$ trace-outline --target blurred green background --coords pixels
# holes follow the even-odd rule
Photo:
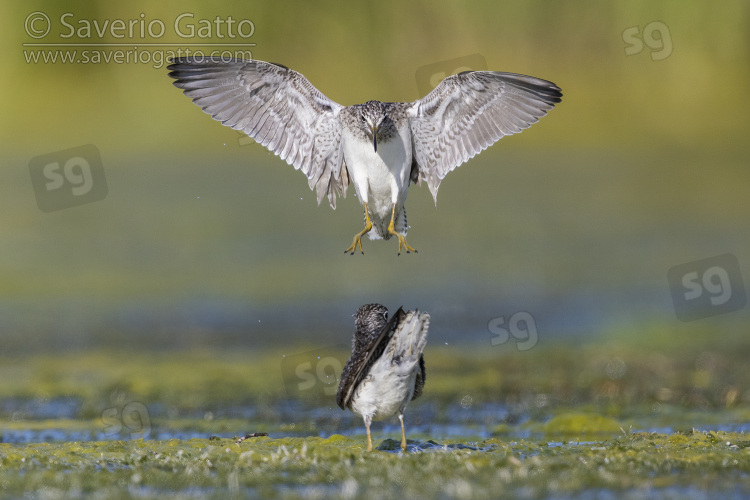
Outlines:
[[[749,168],[747,93],[750,81],[750,4],[739,0],[721,3],[664,1],[608,2],[379,2],[371,4],[247,2],[5,2],[0,7],[6,62],[0,78],[4,119],[0,122],[4,163],[0,173],[0,324],[5,352],[95,348],[103,346],[161,347],[282,345],[290,350],[351,340],[351,314],[365,301],[423,309],[432,313],[431,343],[513,350],[513,343],[492,347],[488,321],[526,311],[534,317],[540,344],[575,336],[626,335],[662,324],[679,333],[683,325],[675,315],[666,272],[674,266],[726,253],[736,255],[743,273],[750,269],[750,241],[747,231]],[[153,58],[143,63],[30,63],[44,52],[83,51],[86,47],[37,47],[29,43],[119,43],[96,50],[162,54],[187,44],[252,42],[251,57],[281,63],[299,71],[331,99],[346,105],[370,100],[411,101],[421,97],[418,68],[479,54],[489,69],[529,74],[556,82],[564,92],[563,102],[529,131],[504,139],[447,177],[435,209],[428,189],[413,187],[408,199],[409,241],[420,253],[396,257],[396,242],[364,241],[365,256],[342,253],[362,224],[362,212],[352,188],[336,210],[317,205],[304,176],[238,133],[212,120],[172,86],[165,67]],[[98,147],[107,184],[107,195],[99,201],[45,213],[38,208],[28,166],[35,157],[88,144]],[[172,25],[182,13],[192,13],[183,27],[218,18],[252,21],[252,37],[220,38],[228,26],[208,37],[180,38]],[[93,21],[135,20],[134,37],[112,34],[69,37],[60,17],[77,29]],[[738,337],[747,335],[747,307],[731,313],[700,319],[707,331]],[[27,33],[30,13],[39,11],[50,18],[50,32],[37,40]],[[140,37],[140,27],[159,20],[167,28],[162,38]],[[146,47],[148,43],[175,44],[167,47]]]

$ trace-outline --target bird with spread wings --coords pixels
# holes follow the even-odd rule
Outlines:
[[[176,85],[204,111],[223,124],[246,134],[307,176],[310,188],[316,192],[318,204],[325,196],[334,210],[337,196],[345,196],[349,182],[354,183],[357,196],[364,209],[365,227],[355,235],[347,253],[362,252],[361,238],[367,233],[372,239],[396,237],[399,243],[398,251],[417,252],[405,241],[407,230],[405,202],[410,183],[426,182],[436,202],[439,185],[447,174],[505,136],[521,132],[536,122],[561,101],[561,89],[549,81],[520,74],[486,71],[466,71],[446,78],[424,97],[411,103],[387,103],[376,101],[345,107],[326,97],[301,74],[282,65],[255,60],[225,60],[187,57],[174,59],[168,67]]]

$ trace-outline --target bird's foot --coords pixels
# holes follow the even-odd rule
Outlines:
[[[350,255],[353,255],[357,247],[359,247],[360,252],[364,255],[364,253],[362,249],[361,238],[361,237],[364,233],[364,231],[355,235],[353,239],[353,242],[351,246],[345,250],[345,253],[350,253]]]
[[[371,434],[369,424],[366,424],[367,440],[368,444],[367,451],[372,453],[373,449]]]
[[[407,446],[407,442],[405,434],[405,429],[403,419],[403,413],[399,413],[399,418],[401,426],[402,434],[401,449],[406,452]]]
[[[365,228],[354,236],[352,245],[347,249],[346,248],[345,253],[350,253],[350,255],[353,255],[358,245],[361,254],[365,255],[362,249],[361,238],[372,229],[372,225],[367,209],[367,202],[363,203],[364,208],[365,220]]]
[[[410,246],[406,241],[405,236],[395,230],[395,226],[396,204],[394,203],[392,207],[392,213],[388,229],[389,234],[398,238],[399,244],[398,255],[400,255],[402,247],[406,250],[407,253],[413,252],[418,254],[417,250]]]
[[[390,234],[397,236],[399,243],[398,255],[400,255],[402,247],[406,250],[406,253],[411,253],[409,252],[418,253],[417,250],[410,246],[406,241],[405,237],[401,234],[394,231]]]

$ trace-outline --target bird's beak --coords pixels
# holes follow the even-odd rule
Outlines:
[[[377,138],[378,126],[374,124],[371,128],[371,130],[373,138],[374,151],[377,152]]]

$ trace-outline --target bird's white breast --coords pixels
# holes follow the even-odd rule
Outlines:
[[[377,152],[375,152],[372,141],[365,141],[344,128],[342,135],[344,156],[349,174],[354,184],[360,203],[367,203],[372,222],[381,236],[388,234],[387,227],[390,221],[393,204],[396,204],[399,211],[403,206],[407,193],[412,159],[411,138],[408,126],[397,134],[378,142]]]
[[[419,369],[418,364],[409,370],[400,369],[384,356],[373,365],[367,377],[360,383],[355,392],[352,402],[351,409],[360,416],[371,416],[372,420],[382,420],[395,414],[407,406],[413,395],[417,373]]]

